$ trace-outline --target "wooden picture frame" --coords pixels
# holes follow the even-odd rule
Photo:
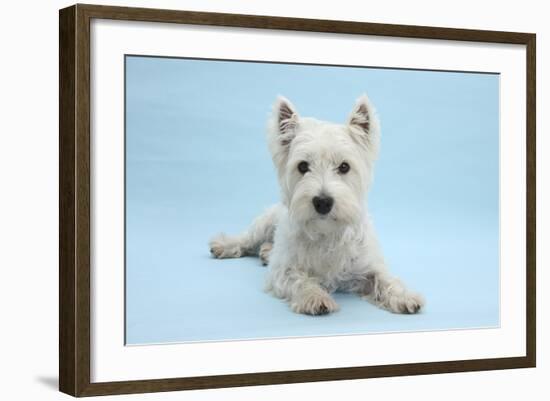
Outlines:
[[[536,39],[535,34],[337,21],[181,11],[86,5],[79,4],[60,10],[59,18],[59,93],[60,155],[59,178],[60,182],[59,219],[60,229],[59,302],[59,391],[75,396],[86,396],[259,385],[337,380],[534,367],[536,363],[536,152],[535,124],[536,116],[535,97]],[[526,235],[526,355],[522,357],[511,357],[389,365],[272,372],[109,382],[91,382],[90,375],[91,354],[90,315],[90,173],[90,20],[101,19],[297,31],[383,36],[525,45],[526,49],[527,94],[526,144],[527,148]]]

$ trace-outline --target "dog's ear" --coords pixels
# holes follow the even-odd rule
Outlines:
[[[284,146],[288,145],[294,137],[299,117],[293,104],[287,99],[281,96],[278,96],[274,105],[273,112],[273,119],[276,124],[276,128],[280,143]]]
[[[279,171],[281,171],[286,162],[288,156],[290,145],[296,134],[299,122],[299,117],[295,108],[289,100],[281,96],[276,99],[273,108],[272,115],[270,119],[268,130],[268,138],[269,146],[272,156],[274,162]]]
[[[372,160],[373,160],[377,157],[378,153],[380,137],[380,124],[375,110],[366,94],[365,94],[358,98],[352,112],[349,117],[348,124],[352,138],[362,147],[366,150]]]

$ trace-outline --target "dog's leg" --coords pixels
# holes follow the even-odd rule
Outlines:
[[[269,264],[269,256],[271,252],[273,247],[273,243],[271,242],[264,242],[260,247],[259,251],[259,255],[260,259],[261,260],[263,265],[266,266]]]
[[[267,245],[262,245],[267,243],[271,244],[273,240],[277,211],[277,206],[271,208],[254,220],[254,221],[247,231],[239,235],[231,236],[220,234],[211,239],[209,243],[211,254],[216,258],[236,258],[244,256],[262,256],[262,262],[267,259],[270,249],[267,249]]]
[[[319,280],[302,271],[291,269],[282,269],[275,271],[271,271],[268,280],[266,290],[270,292],[277,297],[284,299],[289,303],[291,310],[297,313],[312,315],[322,315],[337,311],[339,307],[327,290],[320,285]]]
[[[301,289],[297,290],[289,301],[289,305],[294,312],[311,315],[321,315],[331,313],[336,311],[340,308],[336,302],[326,290],[316,283],[311,282],[309,283],[302,283]]]
[[[422,296],[407,289],[401,281],[384,270],[372,270],[366,274],[364,278],[354,283],[354,290],[360,294],[363,298],[380,307],[394,313],[413,314],[419,312],[424,305],[424,300]]]

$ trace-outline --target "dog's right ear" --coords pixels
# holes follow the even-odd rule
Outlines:
[[[276,129],[279,136],[279,140],[282,146],[288,146],[294,137],[298,122],[298,115],[294,106],[289,100],[279,95],[273,107],[273,119],[276,124]]]
[[[272,115],[270,119],[268,130],[268,138],[269,146],[274,162],[278,169],[283,166],[286,162],[291,142],[295,137],[299,122],[299,117],[293,104],[286,98],[279,96],[276,100],[273,107]]]

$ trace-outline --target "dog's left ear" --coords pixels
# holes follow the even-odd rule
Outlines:
[[[362,147],[366,150],[371,157],[373,159],[377,158],[380,138],[380,124],[375,110],[366,94],[358,98],[352,112],[349,117],[348,124],[352,138]]]

